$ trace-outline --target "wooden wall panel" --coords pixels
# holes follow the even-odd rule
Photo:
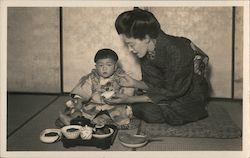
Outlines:
[[[8,80],[8,91],[33,92],[60,92],[60,78],[59,21],[59,8],[37,8],[13,7],[8,9],[8,52],[7,56]],[[139,64],[124,46],[116,32],[114,25],[114,21],[119,14],[124,11],[132,8],[126,8],[110,7],[106,8],[94,7],[78,7],[80,8],[65,7],[63,10],[63,46],[63,82],[64,92],[69,92],[77,82],[81,76],[87,74],[94,66],[93,58],[97,50],[103,48],[110,48],[115,50],[118,54],[121,60],[121,64],[127,72],[136,78],[141,79]],[[231,68],[232,52],[232,7],[145,7],[155,14],[162,26],[162,29],[169,34],[180,36],[184,36],[190,39],[208,54],[210,58],[210,69],[211,67],[210,79],[213,91],[212,97],[220,97],[231,98],[231,88],[232,72]],[[234,93],[236,98],[241,98],[242,94],[242,25],[243,21],[242,16],[242,9],[236,8],[235,72]]]
[[[236,7],[235,11],[236,15],[235,26],[235,68],[234,85],[234,97],[237,98],[243,98],[243,60],[243,8],[241,7]]]
[[[40,7],[9,7],[8,10],[8,19],[7,43],[7,73],[8,91],[23,92],[60,92],[60,73],[59,30],[59,8],[55,8],[51,7],[47,8],[43,7],[39,8]]]
[[[69,8],[65,7],[67,8],[63,8],[63,48],[64,52],[63,54],[64,62],[63,60],[64,78],[64,91],[69,92],[79,80],[81,76],[88,74],[95,65],[94,60],[94,56],[96,52],[100,49],[105,48],[110,48],[117,52],[118,55],[125,70],[134,77],[140,79],[140,69],[138,64],[131,54],[124,46],[122,42],[115,29],[114,23],[117,16],[122,12],[132,8],[101,8],[97,7],[93,8],[89,7],[73,8]]]

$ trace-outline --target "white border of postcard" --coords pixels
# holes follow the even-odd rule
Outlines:
[[[178,158],[182,157],[189,158],[212,158],[216,157],[221,158],[244,158],[249,157],[249,150],[250,148],[249,143],[250,139],[249,124],[249,0],[241,1],[192,1],[126,1],[122,0],[118,1],[83,1],[57,0],[59,1],[45,0],[41,1],[37,0],[32,0],[28,1],[22,0],[0,0],[1,8],[1,23],[0,27],[1,31],[0,64],[1,89],[0,98],[1,104],[0,117],[1,131],[0,144],[1,148],[0,157],[21,157],[26,158],[30,157],[34,158],[39,157],[59,157],[63,158],[70,157],[89,157],[87,158],[96,157],[109,158],[140,157],[146,158],[157,157],[171,157]],[[243,150],[241,151],[160,151],[148,151],[142,152],[138,151],[128,152],[130,151],[123,152],[121,151],[105,152],[100,151],[96,152],[86,151],[82,152],[78,151],[67,152],[69,151],[49,152],[45,151],[41,152],[35,152],[23,151],[21,152],[7,151],[7,139],[6,135],[7,109],[6,103],[7,81],[7,59],[7,7],[12,7],[16,6],[21,7],[30,6],[48,7],[46,6],[63,7],[77,7],[81,6],[90,7],[107,7],[111,6],[114,7],[147,6],[212,6],[240,6],[244,7],[244,50],[243,81],[244,86],[243,91]]]

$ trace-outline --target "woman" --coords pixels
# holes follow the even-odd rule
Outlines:
[[[118,95],[110,100],[106,100],[109,104],[128,103],[132,104],[133,115],[149,123],[163,123],[165,122],[171,125],[180,125],[207,117],[208,115],[206,108],[206,104],[208,96],[208,84],[204,76],[204,68],[200,67],[204,65],[204,61],[208,59],[206,55],[201,53],[200,49],[193,44],[190,40],[182,37],[176,37],[165,34],[161,29],[159,22],[151,12],[137,8],[133,10],[124,12],[117,17],[115,24],[116,30],[128,47],[129,51],[133,53],[139,58],[142,72],[142,81],[136,80],[127,75],[123,75],[123,80],[120,81],[121,86],[137,88],[143,92],[143,95],[132,96]]]

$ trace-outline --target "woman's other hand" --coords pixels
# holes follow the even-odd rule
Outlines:
[[[125,94],[115,94],[112,98],[108,99],[104,99],[104,102],[107,104],[113,105],[118,104],[131,104],[141,102],[152,102],[152,101],[149,97],[145,95],[137,96],[129,96]]]
[[[124,74],[117,74],[120,76],[119,85],[125,87],[132,88],[136,88],[144,90],[147,90],[148,88],[148,86],[142,81],[137,80],[133,78],[127,74],[123,73]]]

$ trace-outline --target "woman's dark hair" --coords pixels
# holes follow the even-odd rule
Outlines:
[[[102,49],[98,50],[94,58],[94,62],[96,63],[99,59],[105,59],[109,58],[114,60],[116,63],[118,60],[118,56],[115,51],[111,50],[112,49],[104,48],[106,49]]]
[[[129,38],[131,37],[139,39],[144,39],[146,35],[148,35],[152,38],[156,38],[158,36],[160,29],[160,25],[158,21],[152,13],[148,11],[137,8],[133,9],[135,10],[126,11],[120,14],[117,18],[115,22],[115,26],[118,33],[119,34],[123,34],[127,36]]]

